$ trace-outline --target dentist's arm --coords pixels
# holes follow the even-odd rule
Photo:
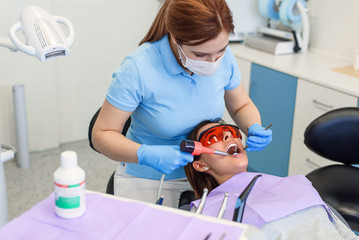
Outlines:
[[[92,133],[92,141],[94,148],[106,156],[116,161],[135,163],[150,166],[163,173],[168,174],[179,167],[184,166],[189,162],[193,161],[193,155],[179,151],[179,146],[167,145],[147,145],[143,144],[141,145],[128,139],[121,133],[126,122],[132,113],[118,109],[105,100],[94,126]]]
[[[141,145],[130,140],[121,134],[124,126],[128,118],[131,116],[132,112],[128,112],[118,109],[110,104],[106,99],[102,106],[99,114],[93,128],[92,133],[92,143],[95,149],[111,159],[117,161],[133,163],[137,163],[137,157],[136,153],[140,146]]]
[[[261,126],[261,119],[259,111],[250,98],[243,87],[243,82],[237,88],[225,92],[225,99],[226,107],[230,115],[239,128],[248,136],[247,143],[249,146],[246,151],[259,151],[266,147],[272,140],[272,132],[270,129],[266,130]]]

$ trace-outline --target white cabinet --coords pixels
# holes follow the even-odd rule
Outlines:
[[[346,107],[353,107],[357,106],[358,99],[350,95],[311,83],[301,79],[298,80],[297,93],[293,125],[291,150],[288,175],[301,174],[306,174],[319,167],[333,164],[334,162],[323,158],[312,152],[304,145],[304,133],[306,128],[313,120],[326,112],[337,108]]]

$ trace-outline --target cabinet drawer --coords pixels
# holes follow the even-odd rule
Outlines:
[[[346,107],[353,107],[357,105],[357,98],[340,92],[307,82],[303,80],[298,80],[297,96],[295,110],[293,130],[293,136],[303,139],[303,135],[306,128],[312,120],[329,111],[337,108]]]
[[[338,108],[346,106],[356,106],[357,98],[334,90],[311,83],[305,81],[300,79],[298,82],[297,95],[296,103],[296,107],[301,108],[308,112],[315,114],[322,113]]]
[[[303,142],[303,141],[297,138],[292,138],[292,143],[290,157],[290,161],[288,175],[302,174],[305,175],[314,170],[320,167],[321,167],[334,164],[341,164],[321,157],[307,148]]]

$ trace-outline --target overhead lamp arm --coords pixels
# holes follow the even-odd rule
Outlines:
[[[18,51],[15,46],[10,40],[2,38],[0,38],[0,46],[8,48],[10,51],[14,52]]]

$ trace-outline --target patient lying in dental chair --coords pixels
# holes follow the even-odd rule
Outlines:
[[[268,235],[269,239],[288,239],[292,240],[301,239],[359,239],[328,207],[323,201],[308,179],[302,175],[291,176],[283,178],[266,174],[260,174],[249,194],[244,206],[242,223],[253,225],[258,227]],[[224,124],[223,120],[218,120],[201,122],[190,134],[189,139],[201,142],[203,146],[234,154],[227,156],[223,156],[203,153],[198,156],[194,156],[194,161],[185,167],[187,177],[194,190],[197,200],[202,196],[204,187],[208,189],[208,194],[202,214],[213,216],[217,216],[224,198],[224,194],[228,193],[226,208],[223,218],[232,220],[238,197],[258,173],[247,172],[248,159],[241,142],[241,134],[236,126]],[[200,199],[191,203],[192,210],[199,207]],[[270,161],[268,158],[262,161]]]

